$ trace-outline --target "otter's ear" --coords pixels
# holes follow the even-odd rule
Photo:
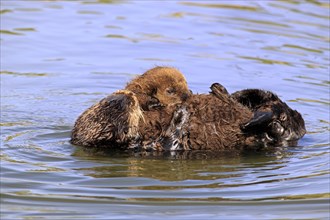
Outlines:
[[[241,126],[242,130],[245,131],[259,130],[261,128],[265,127],[271,122],[273,115],[273,113],[271,112],[266,112],[256,111],[254,114],[253,118],[248,122],[242,125]]]

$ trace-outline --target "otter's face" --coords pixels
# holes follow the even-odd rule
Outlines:
[[[189,97],[191,93],[188,88],[187,83],[182,73],[175,68],[167,67],[156,67],[150,70],[149,70],[139,77],[133,80],[126,87],[126,89],[135,93],[143,110],[151,110],[157,108],[171,105],[175,105],[183,102]]]
[[[232,94],[232,97],[240,103],[247,107],[254,112],[254,117],[247,123],[242,126],[243,131],[254,133],[260,135],[262,140],[267,143],[282,145],[287,145],[295,142],[306,134],[305,124],[301,114],[296,111],[291,109],[286,103],[282,102],[278,96],[271,92],[258,89],[247,89],[245,90],[239,91]]]
[[[264,106],[256,111],[255,114],[254,119],[249,122],[247,126],[256,130],[256,133],[260,135],[261,139],[265,144],[269,143],[272,145],[283,146],[296,145],[297,141],[306,134],[305,124],[301,114],[294,110],[293,110],[283,102],[280,101],[275,104],[268,105]]]
[[[279,103],[276,105],[272,106],[272,110],[274,115],[272,121],[268,124],[269,132],[269,136],[280,142],[286,142],[295,141],[303,137],[306,132],[305,125],[304,121],[300,113],[292,109],[284,103]]]
[[[191,93],[187,86],[187,84],[183,84],[176,82],[173,80],[169,80],[160,85],[156,85],[150,84],[149,91],[147,94],[149,98],[146,104],[147,109],[150,110],[156,108],[175,105],[183,102],[187,100]]]
[[[157,87],[154,96],[158,99],[161,104],[166,106],[171,105],[179,104],[187,100],[191,93],[189,90],[187,85],[185,81],[178,79],[168,79],[162,84]]]

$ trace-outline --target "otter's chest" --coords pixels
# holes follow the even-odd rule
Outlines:
[[[231,100],[223,101],[212,95],[197,95],[189,100],[187,107],[190,116],[188,126],[191,144],[194,149],[222,149],[235,147],[241,143],[243,138],[240,126],[241,124],[246,122],[251,119],[253,113],[248,109],[238,103]]]

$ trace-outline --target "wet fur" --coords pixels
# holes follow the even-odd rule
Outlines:
[[[187,99],[190,93],[186,80],[182,73],[178,70],[174,68],[168,67],[155,67],[141,75],[134,79],[129,83],[127,85],[125,89],[133,92],[136,96],[139,102],[142,109],[146,111],[152,110],[156,108],[163,107],[169,105],[173,105],[178,104]]]
[[[162,134],[162,128],[170,123],[174,110],[171,106],[177,105],[188,98],[190,94],[184,75],[176,69],[168,67],[156,67],[137,77],[127,84],[125,90],[120,90],[103,99],[88,109],[79,116],[75,123],[71,137],[71,143],[77,145],[89,147],[104,147],[111,148],[118,147],[127,148],[141,144],[145,141],[153,140]]]
[[[71,143],[82,146],[105,147],[110,148],[117,146],[127,149],[136,149],[161,151],[180,150],[201,150],[232,151],[248,149],[257,149],[263,146],[283,145],[301,138],[306,132],[303,119],[297,111],[291,109],[274,94],[270,92],[261,90],[244,90],[236,92],[231,95],[227,92],[226,88],[217,83],[212,85],[210,94],[190,94],[184,77],[177,69],[166,67],[157,67],[150,70],[128,83],[125,89],[113,93],[88,109],[77,119],[72,134]]]
[[[115,145],[119,146],[127,144],[139,136],[139,122],[143,120],[143,114],[135,94],[126,90],[120,90],[103,99],[88,109],[79,116],[75,123],[71,137],[71,143],[77,145],[90,147],[92,146],[97,147],[101,147]]]
[[[189,138],[189,145],[192,150],[230,150],[234,148],[239,148],[245,144],[245,137],[241,130],[240,125],[249,121],[253,115],[251,111],[240,104],[224,96],[220,99],[212,94],[202,94],[198,95],[195,95],[188,100],[186,105],[190,116],[188,124]]]
[[[218,83],[211,85],[211,90],[210,94],[191,95],[189,99],[179,108],[179,111],[183,111],[186,116],[185,121],[175,120],[172,119],[171,123],[181,124],[182,129],[180,133],[170,125],[171,132],[167,131],[165,137],[171,136],[172,145],[181,144],[174,149],[179,150],[203,150],[224,151],[239,152],[245,150],[259,150],[271,147],[295,145],[297,140],[301,138],[306,132],[303,118],[297,111],[293,110],[282,101],[272,92],[255,89],[243,90],[230,95],[224,87]],[[173,147],[166,146],[165,149],[173,149]],[[166,138],[159,138],[160,142]]]

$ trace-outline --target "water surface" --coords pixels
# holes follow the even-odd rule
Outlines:
[[[1,1],[1,195],[1,219],[165,219],[170,218],[183,219],[329,219],[329,129],[330,118],[329,105],[329,39],[329,3],[324,1],[137,1],[85,0],[81,1]],[[124,87],[128,80],[157,65],[165,65],[179,68],[185,75],[191,89],[196,93],[206,93],[213,82],[220,82],[231,92],[246,88],[260,88],[274,91],[293,108],[301,112],[305,119],[308,132],[298,146],[285,149],[276,154],[253,154],[236,157],[207,155],[200,152],[193,157],[143,157],[112,154],[94,154],[70,145],[69,136],[75,120],[81,112],[108,94]]]

